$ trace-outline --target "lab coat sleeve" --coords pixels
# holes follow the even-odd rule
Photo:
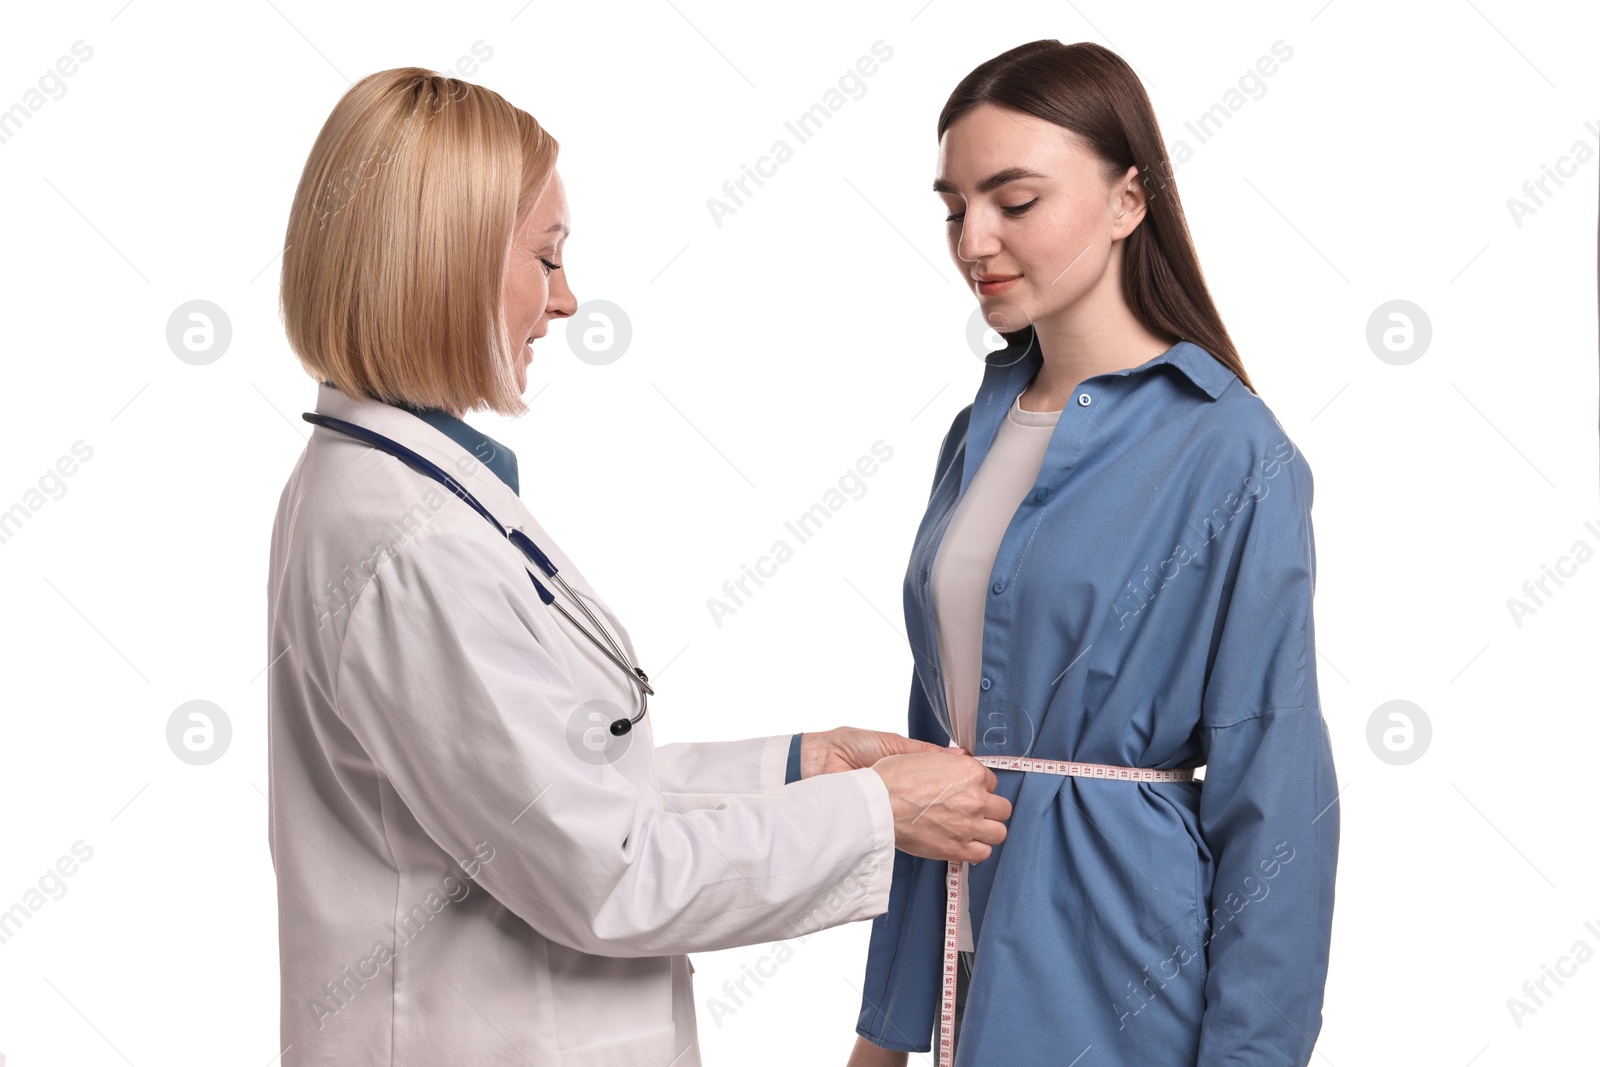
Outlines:
[[[749,740],[669,744],[656,746],[656,766],[659,784],[664,793],[688,797],[714,797],[727,794],[767,792],[785,785],[785,770],[792,733]]]
[[[1259,1067],[1308,1064],[1321,1024],[1321,1008],[1329,957],[1339,825],[1336,785],[1329,736],[1319,705],[1312,607],[1315,561],[1311,522],[1312,478],[1303,456],[1296,454],[1272,477],[1259,481],[1268,490],[1254,501],[1227,558],[1235,569],[1223,607],[1202,702],[1202,733],[1207,765],[1199,809],[1200,832],[1213,857],[1214,877],[1204,930],[1207,971],[1198,1063],[1204,1067]]]
[[[887,905],[893,840],[893,815],[882,779],[870,768],[819,777],[771,792],[730,794],[715,807],[676,811],[657,792],[648,730],[638,730],[616,765],[586,757],[570,732],[594,686],[595,673],[580,663],[588,685],[578,683],[567,663],[579,654],[564,622],[526,593],[527,573],[507,559],[507,546],[472,524],[436,523],[423,527],[380,564],[352,607],[335,678],[334,705],[383,776],[376,787],[391,789],[399,806],[450,856],[472,855],[482,841],[494,850],[474,879],[509,910],[549,939],[590,954],[617,957],[669,955],[777,940],[881,913]]]

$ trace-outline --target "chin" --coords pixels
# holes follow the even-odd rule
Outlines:
[[[980,307],[985,321],[996,333],[1009,333],[1025,328],[1034,321],[1032,316],[1023,308],[1016,304],[1003,301],[985,303],[980,299]]]

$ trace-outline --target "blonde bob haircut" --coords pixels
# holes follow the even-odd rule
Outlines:
[[[462,413],[484,407],[510,417],[527,411],[516,384],[512,344],[503,318],[502,291],[516,224],[536,202],[555,170],[558,144],[534,119],[491,90],[421,68],[405,67],[374,73],[355,83],[336,104],[311,148],[290,211],[282,263],[280,307],[288,342],[307,372],[351,396]]]

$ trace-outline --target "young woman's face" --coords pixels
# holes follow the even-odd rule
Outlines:
[[[1075,135],[1054,123],[1022,112],[985,103],[965,113],[948,127],[940,142],[935,188],[948,210],[947,236],[951,254],[992,328],[1003,333],[1037,323],[1072,307],[1104,278],[1114,241],[1130,234],[1144,211],[1136,166],[1114,180],[1103,178],[1101,160]]]
[[[557,171],[536,203],[520,218],[514,236],[502,294],[507,329],[517,354],[514,358],[519,390],[526,391],[526,370],[532,359],[532,340],[546,335],[549,319],[570,316],[577,306],[562,266],[562,249],[571,225],[563,185]]]

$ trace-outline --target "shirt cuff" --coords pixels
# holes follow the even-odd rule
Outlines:
[[[801,761],[802,733],[794,734],[789,747],[785,775],[785,785],[801,780]]]

